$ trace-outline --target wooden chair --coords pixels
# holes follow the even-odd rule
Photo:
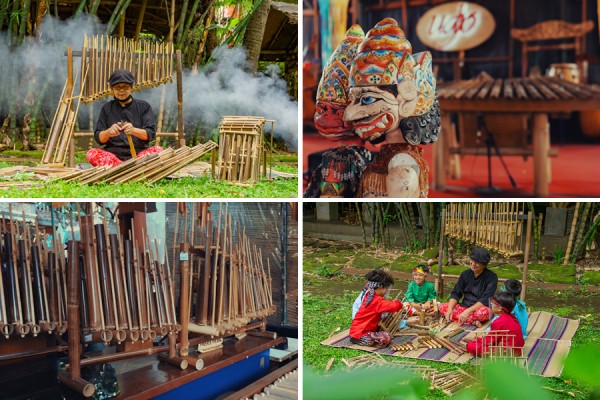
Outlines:
[[[574,50],[576,60],[580,74],[582,74],[581,57],[585,51],[582,45],[584,36],[593,29],[594,23],[590,20],[580,23],[570,23],[560,20],[549,20],[534,25],[525,29],[519,29],[515,28],[511,29],[511,37],[521,42],[522,48],[522,76],[525,77],[528,71],[528,53],[546,50]],[[558,41],[562,39],[562,43],[538,44],[530,44],[531,42],[554,41]]]

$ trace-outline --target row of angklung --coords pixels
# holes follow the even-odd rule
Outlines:
[[[174,242],[178,240],[177,235],[180,216],[184,216],[183,238],[178,239],[186,245],[179,253],[180,262],[185,261],[187,265],[180,269],[183,276],[187,272],[190,278],[189,283],[190,314],[189,331],[214,336],[221,336],[238,331],[252,320],[265,317],[275,311],[272,299],[270,267],[265,268],[261,249],[252,244],[240,221],[233,221],[227,205],[220,204],[218,215],[213,216],[206,203],[192,204],[190,211],[184,203],[178,208]],[[192,223],[188,224],[188,215],[192,216]],[[182,282],[189,280],[183,277]]]
[[[82,102],[87,103],[94,101],[111,94],[108,79],[112,71],[120,69],[126,69],[132,72],[137,78],[133,89],[137,90],[141,88],[154,87],[167,82],[172,82],[174,45],[170,42],[158,43],[147,41],[137,41],[127,38],[96,35],[89,37],[85,35],[82,51],[81,83],[82,93]]]

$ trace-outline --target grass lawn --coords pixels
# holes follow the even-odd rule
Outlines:
[[[332,274],[325,278],[317,269],[316,273],[304,273],[303,285],[303,358],[305,365],[305,386],[308,378],[311,384],[334,385],[348,379],[355,380],[360,378],[347,371],[342,359],[368,354],[361,351],[343,348],[336,348],[320,345],[321,341],[336,333],[349,327],[351,322],[351,307],[362,285],[362,279],[341,274]],[[545,310],[561,316],[572,318],[580,318],[580,326],[572,342],[571,355],[591,345],[596,348],[600,347],[600,294],[588,294],[583,291],[564,293],[542,289],[533,289],[528,292],[527,304],[531,311]],[[578,380],[567,377],[551,378],[523,378],[527,380],[524,384],[523,393],[543,392],[544,398],[555,399],[581,399],[596,398],[591,394],[598,385],[580,383]],[[440,390],[413,389],[421,394],[416,397],[396,397],[368,391],[368,385],[363,385],[361,395],[355,394],[353,398],[381,399],[400,398],[445,399],[449,397]],[[433,367],[441,371],[453,368],[456,365],[420,360],[404,359]],[[470,393],[466,389],[462,396],[456,398],[480,399],[481,394]],[[403,393],[408,396],[416,383],[408,383],[404,380]],[[471,374],[475,374],[475,367],[469,363],[458,366]],[[406,290],[407,281],[397,281],[394,287]],[[325,371],[327,363],[333,358],[333,363],[329,371]],[[386,357],[388,361],[403,359],[398,357]],[[597,373],[598,363],[596,359],[595,363]],[[397,381],[395,386],[403,384]],[[529,397],[512,397],[516,399]]]
[[[276,178],[271,181],[264,179],[253,185],[238,185],[223,181],[215,181],[208,175],[197,178],[163,179],[154,184],[142,183],[81,185],[77,183],[59,181],[44,183],[39,187],[27,189],[11,188],[0,191],[0,197],[7,198],[283,198],[298,197],[298,178]],[[273,170],[281,172],[297,174],[297,154],[275,154],[273,158]],[[9,158],[0,159],[0,168],[18,165],[37,165],[36,159],[41,159],[41,152],[13,152],[9,156],[32,159],[31,162],[11,162]],[[76,157],[76,163],[85,163],[85,152],[77,152]],[[25,173],[14,180],[27,181],[29,177]],[[210,154],[204,156],[201,160],[210,162]],[[7,152],[2,153],[6,156]]]
[[[342,274],[338,271],[345,266],[364,269],[365,273],[372,268],[385,267],[395,270],[405,271],[423,260],[423,255],[407,253],[400,250],[388,251],[363,249],[361,244],[349,245],[339,248],[333,242],[317,241],[304,248],[303,305],[303,359],[306,367],[304,376],[305,394],[313,394],[305,385],[319,385],[324,388],[339,385],[339,391],[349,398],[380,399],[445,399],[449,397],[440,390],[429,390],[426,383],[408,379],[398,372],[389,377],[392,387],[388,392],[379,392],[376,385],[385,385],[384,377],[389,375],[389,371],[364,371],[365,376],[372,373],[378,384],[371,386],[361,379],[360,375],[348,370],[342,359],[365,355],[362,351],[320,345],[321,341],[350,326],[352,304],[364,283],[362,277]],[[587,352],[587,345],[595,349],[594,357],[600,357],[600,293],[589,293],[585,290],[577,291],[557,291],[535,288],[527,291],[527,305],[530,311],[546,311],[565,317],[580,319],[580,325],[573,339],[570,354],[575,357]],[[570,377],[568,373],[558,378],[528,378],[520,369],[513,373],[522,374],[524,389],[523,394],[511,398],[584,399],[600,399],[600,388],[595,373],[599,373],[597,358],[593,358],[584,368],[594,365],[592,382]],[[574,266],[560,267],[553,265],[531,264],[530,269],[533,280],[549,282],[574,283]],[[501,278],[520,277],[520,266],[503,260],[494,260],[490,266]],[[435,368],[440,371],[454,369],[455,365],[422,360],[404,359]],[[484,399],[482,393],[466,390],[455,398],[464,399]],[[457,274],[465,270],[465,266],[452,266],[443,272]],[[397,280],[394,289],[406,290],[408,280]],[[469,373],[475,374],[474,364],[458,365]],[[588,272],[589,279],[588,284],[595,281],[597,274]],[[403,358],[384,356],[387,361],[399,361]],[[445,294],[449,293],[452,286],[446,286]],[[493,390],[486,381],[486,390]],[[490,365],[489,374],[496,373]],[[495,397],[501,399],[506,397],[499,396],[496,391]],[[327,365],[331,362],[330,369],[326,371]],[[509,381],[513,378],[501,378]]]

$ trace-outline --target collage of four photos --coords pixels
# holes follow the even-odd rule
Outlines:
[[[600,201],[600,175],[595,171],[600,143],[600,2],[593,0],[396,0],[125,0],[0,0],[0,285],[0,400],[9,399],[448,399],[600,399]]]

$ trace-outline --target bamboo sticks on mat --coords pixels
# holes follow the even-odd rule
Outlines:
[[[462,239],[494,251],[506,256],[515,256],[523,254],[522,244],[523,240],[522,232],[523,228],[524,203],[508,202],[493,202],[488,203],[451,203],[446,206],[446,222],[445,231],[449,236]]]
[[[261,179],[261,164],[263,168],[263,175],[266,175],[267,154],[265,147],[264,126],[267,120],[263,117],[224,116],[220,124],[219,131],[218,178],[222,180],[244,182],[249,180],[255,182]],[[272,148],[272,132],[271,134],[271,150]]]
[[[136,182],[143,181],[153,183],[173,173],[191,163],[217,146],[214,142],[210,141],[209,142],[195,146],[191,148],[185,146],[175,150],[171,149],[167,149],[160,153],[153,153],[140,158],[133,158],[111,168],[101,166],[86,170],[77,171],[55,178],[57,180],[63,180],[68,182],[76,181],[82,184],[111,183]]]

